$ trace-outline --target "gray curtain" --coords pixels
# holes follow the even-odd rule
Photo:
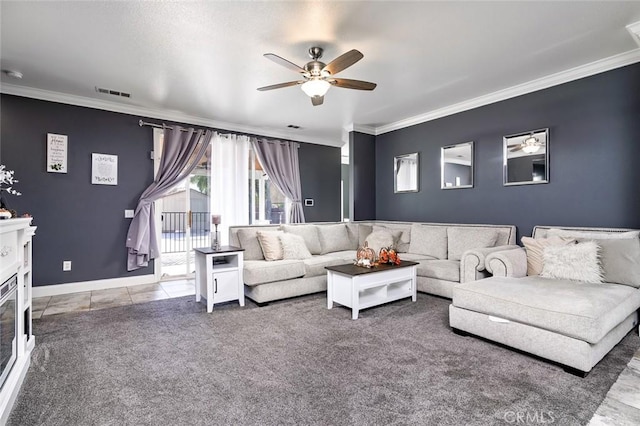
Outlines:
[[[289,219],[289,223],[304,223],[305,221],[302,203],[301,188],[298,153],[298,144],[293,142],[285,141],[271,141],[264,139],[252,139],[252,144],[257,155],[259,161],[269,178],[280,190],[284,195],[292,201],[292,206]]]
[[[155,230],[154,202],[162,197],[173,187],[188,177],[203,156],[212,137],[213,133],[209,129],[205,132],[191,128],[183,130],[179,125],[172,128],[164,127],[164,140],[159,170],[154,181],[141,195],[133,218],[128,231],[126,245],[128,252],[128,270],[130,271],[148,266],[149,260],[156,258],[159,253],[157,238]]]

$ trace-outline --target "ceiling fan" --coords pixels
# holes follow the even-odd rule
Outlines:
[[[528,137],[523,140],[523,142],[510,149],[510,152],[514,152],[523,151],[529,154],[534,153],[540,150],[544,146],[544,142],[540,142],[540,140],[531,133]]]
[[[362,53],[354,49],[336,58],[328,64],[319,61],[323,53],[323,49],[319,47],[311,47],[308,52],[312,60],[301,67],[279,56],[272,53],[263,54],[265,57],[285,67],[301,74],[304,80],[292,81],[258,88],[259,92],[293,86],[301,85],[302,90],[310,97],[313,105],[317,106],[322,104],[326,93],[332,85],[337,87],[360,90],[374,90],[377,84],[365,81],[339,78],[334,78],[333,76],[354,64],[365,56]]]

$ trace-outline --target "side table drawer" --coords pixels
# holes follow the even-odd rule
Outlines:
[[[238,281],[239,277],[237,271],[226,271],[222,272],[217,272],[213,273],[213,302],[217,303],[239,299],[239,290]]]

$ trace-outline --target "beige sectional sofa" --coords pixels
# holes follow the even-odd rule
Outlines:
[[[485,260],[489,253],[519,248],[515,244],[516,233],[515,226],[371,221],[366,222],[297,224],[293,225],[235,226],[229,229],[229,244],[244,248],[244,279],[246,296],[260,304],[276,300],[319,292],[326,291],[326,267],[355,261],[357,248],[365,242],[387,245],[391,241],[399,253],[402,260],[418,261],[417,274],[417,290],[423,292],[451,298],[454,285],[490,276],[485,267]],[[258,237],[258,232],[279,232],[301,236],[310,255],[304,256],[291,255],[275,260],[265,260],[263,248]]]
[[[638,325],[638,310],[640,306],[640,231],[624,229],[586,228],[557,228],[538,226],[533,231],[533,241],[526,248],[491,253],[486,259],[486,267],[494,276],[485,280],[461,284],[454,288],[450,314],[450,324],[454,331],[472,334],[522,350],[567,366],[569,371],[584,376],[631,330]],[[558,268],[548,268],[544,265],[540,274],[535,274],[536,250],[542,248],[543,262],[556,261],[557,253],[566,252],[571,258]],[[601,277],[579,278],[592,267],[594,261],[600,269]],[[549,255],[549,244],[555,247]],[[594,242],[598,255],[593,253]],[[580,253],[585,251],[590,257]]]

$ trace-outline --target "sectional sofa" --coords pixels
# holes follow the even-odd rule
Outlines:
[[[356,250],[366,242],[377,251],[382,246],[394,245],[402,260],[418,261],[417,274],[417,290],[451,299],[454,285],[484,278],[490,275],[485,268],[485,259],[491,252],[517,249],[515,225],[486,225],[369,221],[358,222],[320,223],[285,225],[247,226],[234,226],[229,229],[229,244],[244,248],[244,269],[245,295],[257,303],[262,304],[281,299],[319,292],[326,291],[326,266],[353,262],[356,257]],[[309,255],[299,255],[304,250],[294,250],[292,254],[279,253],[274,260],[265,260],[266,238],[269,232],[301,237]],[[268,258],[274,254],[269,251]]]
[[[640,306],[640,231],[624,229],[586,228],[559,228],[539,226],[534,228],[532,239],[524,241],[526,248],[493,252],[485,260],[485,266],[494,276],[485,280],[460,284],[453,289],[453,299],[449,311],[451,327],[458,333],[476,335],[563,364],[567,370],[584,377],[628,332],[638,325],[638,310]],[[543,264],[541,272],[535,268],[541,253]]]

